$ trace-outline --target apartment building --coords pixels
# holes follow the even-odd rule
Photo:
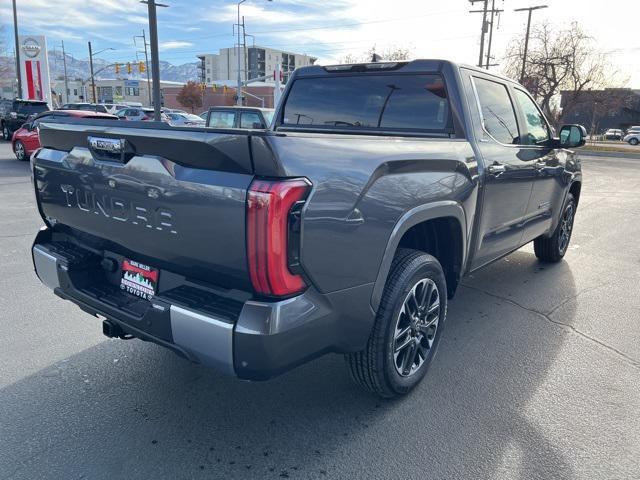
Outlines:
[[[288,78],[288,74],[297,68],[314,64],[316,58],[305,54],[295,53],[259,46],[252,46],[245,48],[226,48],[220,49],[218,54],[206,54],[198,55],[200,62],[201,82],[210,85],[220,82],[237,80],[238,66],[238,54],[240,58],[240,67],[241,77],[245,82],[270,75],[275,71],[277,64],[281,64],[285,82]],[[265,82],[264,78],[256,81]]]

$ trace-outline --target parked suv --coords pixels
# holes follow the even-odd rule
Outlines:
[[[45,111],[49,110],[48,104],[43,101],[36,101],[16,99],[14,100],[0,100],[0,128],[2,132],[2,138],[7,141],[11,140],[13,133],[17,130],[31,117]]]
[[[72,301],[90,315],[103,318],[103,333],[112,338],[137,338],[158,343],[187,358],[249,381],[268,379],[328,352],[345,354],[350,374],[359,385],[385,398],[407,394],[426,375],[446,325],[448,299],[453,297],[463,277],[533,241],[535,255],[543,262],[560,262],[567,252],[581,192],[582,172],[574,148],[584,145],[586,132],[580,125],[563,125],[557,139],[544,115],[523,85],[485,70],[438,60],[298,68],[291,76],[270,129],[176,128],[161,122],[124,122],[57,120],[41,123],[42,149],[32,156],[35,195],[45,228],[38,231],[32,250],[36,274],[57,296]]]

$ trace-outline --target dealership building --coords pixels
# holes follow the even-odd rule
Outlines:
[[[151,105],[149,86],[146,79],[142,80],[118,79],[98,79],[95,81],[96,87],[96,101],[99,103],[108,103],[131,102],[140,103],[145,106]],[[65,96],[65,84],[64,79],[57,79],[52,82],[53,100],[55,104],[60,105],[66,103],[93,102],[92,88],[90,82],[78,80],[68,80],[68,90]],[[169,88],[181,87],[184,84],[180,82],[164,81],[160,81],[161,93],[164,89]]]

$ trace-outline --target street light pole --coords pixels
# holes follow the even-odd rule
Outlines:
[[[142,0],[141,3],[146,3],[148,7],[148,12],[150,36],[151,60],[152,71],[153,93],[154,119],[156,121],[161,121],[161,101],[160,78],[158,43],[157,20],[156,7],[168,7],[168,5],[156,3],[155,0]]]
[[[91,79],[92,95],[93,103],[96,103],[96,92],[94,75],[93,60],[92,46],[90,41],[89,40],[88,44],[90,63],[90,71]]]
[[[520,78],[520,83],[522,84],[525,78],[525,74],[526,60],[528,52],[528,45],[530,33],[530,27],[531,23],[532,11],[549,7],[546,5],[539,5],[537,6],[522,8],[513,10],[516,11],[528,11],[528,17],[524,48],[522,63],[522,68]]]
[[[66,103],[69,103],[69,95],[68,80],[66,62],[66,54],[64,46],[64,41],[61,41],[63,57],[64,77]]]
[[[20,66],[20,57],[19,50],[20,52],[19,43],[18,32],[17,15],[16,0],[12,0],[13,10],[14,29],[15,51],[15,56],[16,70],[18,91],[17,98],[21,98],[22,94],[21,69]]]
[[[237,5],[237,68],[237,103],[238,107],[242,105],[242,86],[241,71],[240,48],[240,5],[247,0],[240,0]]]

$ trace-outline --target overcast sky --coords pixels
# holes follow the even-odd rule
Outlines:
[[[481,15],[468,13],[471,6],[467,0],[272,0],[248,0],[242,6],[248,33],[253,34],[257,44],[317,56],[320,64],[335,63],[348,54],[360,54],[375,45],[378,51],[391,47],[408,47],[413,58],[447,58],[471,64],[477,63]],[[88,57],[86,41],[91,39],[95,51],[109,47],[117,49],[100,54],[101,58],[124,62],[136,59],[132,36],[148,28],[145,5],[136,0],[18,0],[20,33],[47,35],[49,50],[64,40],[68,53],[83,60]],[[639,33],[640,0],[618,0],[609,4],[592,0],[495,0],[496,8],[504,9],[494,36],[494,51],[499,62],[510,40],[525,32],[526,13],[512,11],[516,8],[547,3],[549,8],[534,12],[534,23],[547,19],[559,28],[576,20],[597,42],[598,48],[609,55],[611,61],[630,78],[629,86],[640,89],[640,37]],[[159,33],[162,59],[175,64],[194,62],[196,53],[215,52],[220,48],[233,46],[232,27],[236,17],[236,2],[209,0],[162,0],[169,8],[159,9]],[[13,48],[11,2],[4,0],[0,8],[0,21],[5,27],[5,43]]]

